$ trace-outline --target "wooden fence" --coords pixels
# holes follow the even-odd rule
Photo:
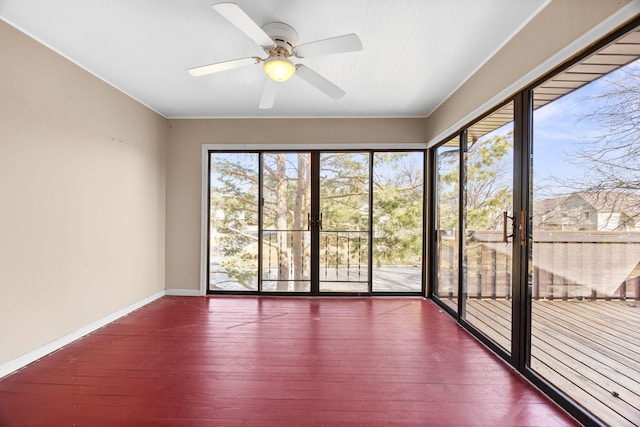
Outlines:
[[[531,294],[533,299],[601,299],[640,300],[640,232],[572,232],[544,231],[534,233],[532,249],[533,262],[530,271]],[[464,266],[465,270],[467,297],[472,298],[511,299],[512,248],[510,243],[504,243],[500,231],[470,231],[466,238]],[[441,246],[455,245],[455,240],[442,239]],[[441,262],[454,270],[454,259]],[[457,274],[451,271],[449,275],[453,281]],[[440,252],[453,254],[455,250]],[[442,279],[448,275],[442,274]]]

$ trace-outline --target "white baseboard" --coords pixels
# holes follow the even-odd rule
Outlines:
[[[165,291],[165,295],[170,296],[202,296],[202,294],[200,290],[192,289],[168,289]]]
[[[37,349],[23,355],[4,364],[0,365],[0,378],[1,378],[53,352],[94,331],[136,310],[165,295],[165,291],[160,291],[152,295],[134,303],[116,312],[71,333],[57,339]]]

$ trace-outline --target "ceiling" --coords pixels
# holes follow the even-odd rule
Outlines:
[[[259,25],[276,21],[287,23],[297,30],[299,44],[355,32],[362,41],[363,51],[297,60],[325,77],[346,91],[345,96],[336,102],[297,76],[279,84],[274,107],[265,111],[258,108],[265,76],[260,64],[199,77],[192,77],[186,70],[197,66],[249,56],[266,56],[261,48],[210,7],[220,0],[56,0],[0,0],[0,18],[44,44],[167,118],[278,117],[426,117],[445,100],[544,6],[549,0],[323,0],[235,0],[237,4]]]

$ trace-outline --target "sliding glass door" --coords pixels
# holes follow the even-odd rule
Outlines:
[[[258,275],[259,183],[259,153],[230,152],[232,153],[217,153],[209,155],[209,193],[208,266],[208,291],[258,291]]]
[[[464,304],[463,318],[507,352],[511,353],[512,313],[512,258],[514,230],[513,197],[513,166],[514,162],[513,145],[513,102],[506,105],[470,127],[466,134],[466,148],[464,154],[463,188],[464,200],[464,238],[463,267],[466,274],[464,278]]]
[[[439,147],[435,151],[434,174],[435,178],[434,205],[434,212],[435,238],[433,243],[435,256],[433,280],[433,294],[453,312],[458,312],[459,279],[460,217],[460,137],[456,136]]]
[[[375,293],[396,294],[419,294],[423,293],[424,151],[400,151],[390,152],[368,151],[264,151],[260,152],[209,152],[209,199],[208,292],[241,292],[325,295],[332,294],[370,295]]]
[[[370,170],[370,154],[366,152],[320,152],[319,211],[318,223],[320,254],[319,292],[351,292],[366,293],[370,292],[369,286],[370,218],[369,190]]]
[[[372,286],[373,292],[407,293],[422,292],[422,264],[424,235],[423,230],[425,201],[423,172],[425,158],[423,152],[374,152],[373,157],[372,192]]]
[[[309,152],[264,153],[262,160],[262,200],[260,204],[262,224],[260,228],[262,269],[261,270],[261,290],[271,292],[309,292],[311,288],[310,284],[311,230],[310,223],[311,201],[311,189],[310,174],[311,156]]]
[[[640,62],[634,59],[640,56],[637,31],[537,86],[533,91],[532,183],[530,193],[532,207],[530,272],[531,342],[529,366],[532,370],[606,424],[618,426],[640,424],[640,258],[640,153],[639,102]],[[605,74],[597,80],[593,73]]]

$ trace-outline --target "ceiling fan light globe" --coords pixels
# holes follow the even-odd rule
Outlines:
[[[286,58],[279,57],[275,57],[266,61],[263,68],[266,74],[273,80],[279,82],[283,82],[291,78],[295,74],[296,68],[294,64]]]

